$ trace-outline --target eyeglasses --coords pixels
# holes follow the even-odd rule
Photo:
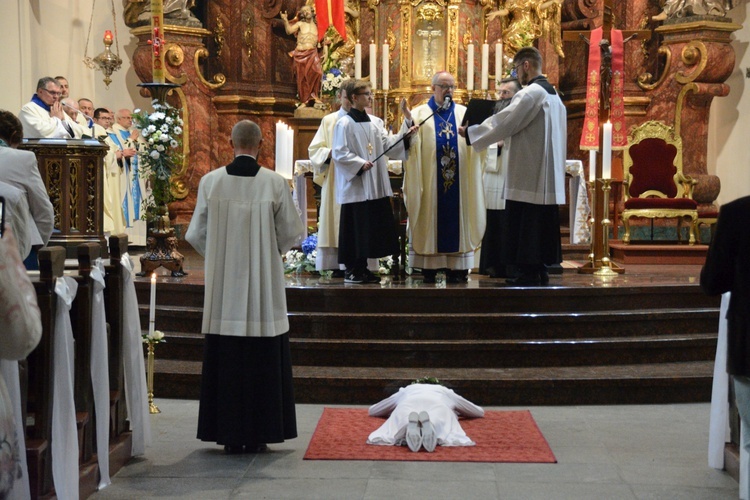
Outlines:
[[[61,96],[62,94],[62,92],[58,91],[51,91],[45,88],[44,88],[40,90],[43,90],[52,96]]]
[[[363,92],[359,93],[355,93],[354,95],[361,96],[368,96],[368,97],[372,95],[372,92]]]
[[[435,84],[435,86],[440,88],[444,90],[454,90],[457,88],[456,85],[439,84]]]

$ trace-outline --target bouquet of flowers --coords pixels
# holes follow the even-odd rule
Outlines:
[[[306,272],[310,273],[315,271],[315,261],[317,253],[317,233],[313,233],[306,238],[302,243],[301,247],[302,251],[296,250],[291,250],[286,253],[283,258],[285,270],[285,274]]]
[[[139,155],[140,175],[151,180],[152,190],[151,197],[143,200],[144,210],[148,215],[154,207],[165,206],[173,199],[170,187],[171,176],[175,170],[181,167],[183,159],[182,152],[182,144],[183,122],[178,109],[154,99],[152,105],[154,111],[150,114],[137,108],[133,114],[133,119],[135,126],[140,132],[143,142]]]
[[[340,68],[334,66],[325,71],[322,81],[322,95],[334,96],[345,80],[349,79],[348,75],[342,72]]]
[[[145,344],[154,344],[159,343],[166,342],[164,332],[156,330],[152,333],[142,333],[142,342]]]

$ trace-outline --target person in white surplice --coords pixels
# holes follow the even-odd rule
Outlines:
[[[417,452],[422,446],[429,452],[434,451],[436,445],[447,446],[474,446],[475,442],[468,437],[459,423],[458,416],[477,418],[484,417],[484,410],[446,387],[433,382],[437,379],[421,379],[406,387],[400,388],[398,392],[370,407],[368,411],[370,416],[383,417],[388,416],[387,420],[376,430],[369,435],[366,443],[374,445],[408,445],[411,450]]]

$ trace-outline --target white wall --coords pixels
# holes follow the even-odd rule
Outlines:
[[[723,204],[743,196],[750,195],[750,95],[747,91],[750,87],[750,80],[744,75],[750,66],[750,27],[745,22],[750,12],[750,3],[743,1],[728,13],[734,22],[744,27],[733,33],[733,46],[736,57],[735,69],[726,83],[731,87],[729,95],[722,98],[715,98],[712,103],[709,124],[708,149],[708,172],[719,176],[722,184],[718,202]]]
[[[130,64],[129,54],[134,50],[136,44],[122,18],[124,0],[115,0],[119,54],[123,61],[123,68],[113,73],[111,86],[106,90],[103,73],[88,68],[83,62],[92,9],[94,2],[81,0],[0,0],[2,7],[0,19],[0,61],[3,78],[0,107],[17,113],[21,106],[29,101],[35,90],[39,77],[63,75],[69,80],[71,96],[76,99],[83,97],[91,98],[96,107],[108,107],[116,110],[122,108],[147,107],[149,101],[139,96],[138,79]],[[111,4],[109,0],[96,2],[88,50],[88,56],[93,58],[104,50],[102,39],[105,29],[114,30],[112,23]],[[112,45],[113,52],[117,52],[116,46]]]

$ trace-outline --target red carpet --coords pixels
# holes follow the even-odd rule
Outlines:
[[[469,437],[478,444],[470,447],[437,447],[433,453],[411,451],[405,446],[379,446],[366,444],[367,437],[385,421],[381,418],[367,416],[367,409],[343,409],[325,408],[304,457],[307,460],[377,460],[412,461],[494,462],[545,463],[556,463],[555,457],[529,411],[487,411],[482,419],[460,419],[461,425]]]

